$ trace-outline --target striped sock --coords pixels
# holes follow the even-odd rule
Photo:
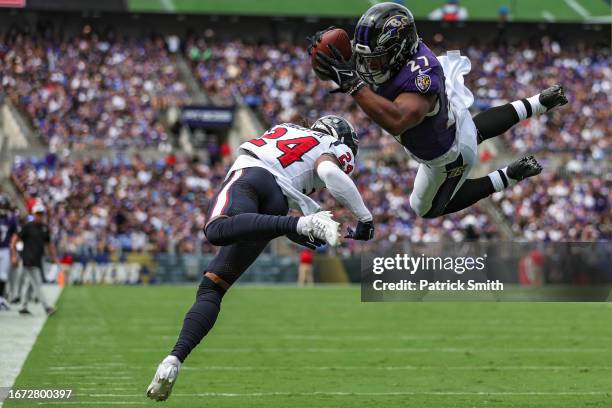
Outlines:
[[[502,191],[504,189],[511,186],[515,185],[518,181],[511,178],[507,175],[507,167],[504,168],[497,170],[488,174],[488,178],[489,177],[496,192]]]
[[[526,98],[512,102],[511,104],[514,108],[520,120],[524,120],[530,117],[534,114],[541,114],[547,111],[546,107],[539,102],[539,98],[540,94],[536,94],[536,95]]]

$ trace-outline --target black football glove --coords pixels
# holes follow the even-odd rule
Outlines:
[[[331,26],[327,28],[317,32],[312,36],[306,38],[308,42],[308,54],[311,55],[313,50],[318,42],[320,42],[322,36],[325,32],[330,31],[336,29],[336,27],[335,26]]]
[[[309,237],[296,233],[291,233],[286,235],[290,240],[297,244],[305,247],[309,249],[314,250],[326,244],[326,242],[322,240],[316,238],[310,239]]]
[[[355,64],[353,58],[346,60],[344,58],[336,47],[331,44],[328,46],[332,54],[332,58],[320,52],[316,54],[317,66],[314,70],[321,79],[334,81],[339,87],[330,93],[342,92],[351,95],[360,89],[365,86],[365,82],[359,77],[355,69]],[[310,56],[313,50],[320,41],[322,35],[326,32],[334,29],[337,27],[331,26],[326,29],[320,31],[311,37],[307,37],[308,45],[308,52]]]
[[[347,61],[333,44],[328,45],[332,55],[331,57],[326,55],[321,52],[317,52],[316,58],[318,66],[315,68],[315,72],[322,78],[326,78],[336,83],[339,87],[330,93],[342,92],[351,95],[363,88],[366,84],[359,76],[355,69],[355,65],[353,57]]]
[[[372,239],[374,237],[374,233],[375,229],[372,221],[363,222],[359,221],[354,232],[349,226],[348,230],[348,234],[344,238],[349,238],[355,240],[367,241]]]

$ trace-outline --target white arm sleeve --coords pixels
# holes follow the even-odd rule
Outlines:
[[[357,217],[359,221],[367,222],[372,220],[372,215],[365,205],[361,196],[355,185],[349,176],[344,173],[337,165],[330,161],[325,160],[320,162],[316,170],[320,179],[325,183],[326,187],[337,201],[347,208]]]

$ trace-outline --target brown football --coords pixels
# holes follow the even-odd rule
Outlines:
[[[344,29],[336,28],[322,34],[320,39],[312,50],[311,57],[311,61],[313,69],[317,66],[316,55],[317,51],[329,56],[333,56],[328,46],[329,44],[333,44],[340,52],[345,59],[350,59],[352,55],[352,46],[348,35]]]

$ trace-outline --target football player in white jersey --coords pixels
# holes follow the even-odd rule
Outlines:
[[[283,235],[311,249],[327,243],[335,247],[340,241],[339,224],[332,219],[330,212],[320,210],[319,205],[307,196],[320,188],[327,188],[337,201],[351,211],[358,221],[355,231],[350,230],[346,238],[368,240],[373,237],[374,229],[372,217],[350,176],[354,169],[358,146],[358,138],[351,124],[341,117],[330,115],[318,119],[310,129],[292,124],[282,124],[272,128],[259,138],[241,144],[238,158],[230,169],[223,185],[210,205],[205,233],[210,243],[223,247],[205,270],[193,305],[187,313],[178,339],[172,351],[160,364],[147,391],[147,397],[159,401],[167,399],[178,375],[181,363],[211,329],[217,319],[223,295],[259,255],[271,240]],[[290,206],[299,208],[305,216],[295,217],[287,215]]]

